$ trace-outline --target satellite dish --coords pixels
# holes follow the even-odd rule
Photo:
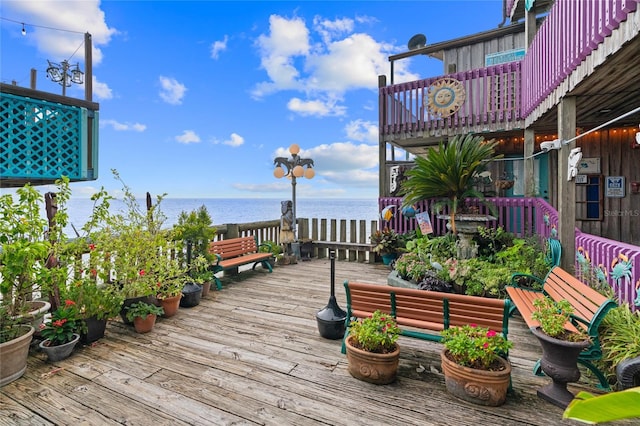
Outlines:
[[[415,50],[422,47],[426,46],[426,36],[423,34],[416,34],[409,40],[408,45],[408,49],[411,50]]]

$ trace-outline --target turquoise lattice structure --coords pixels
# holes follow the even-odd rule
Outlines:
[[[73,181],[92,180],[97,179],[98,131],[98,112],[81,107],[73,106],[6,93],[2,93],[0,101],[0,175],[3,180],[21,180],[51,182],[63,175],[67,176]],[[88,143],[90,133],[92,143]]]

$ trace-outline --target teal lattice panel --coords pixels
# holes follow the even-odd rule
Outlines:
[[[84,151],[87,145],[87,112],[85,108],[64,105],[3,93],[0,100],[0,174],[3,179],[56,179],[65,174],[72,180],[86,180],[86,164]]]

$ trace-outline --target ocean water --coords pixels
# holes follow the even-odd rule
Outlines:
[[[279,220],[281,216],[281,199],[232,199],[212,198],[190,199],[166,198],[161,201],[160,210],[166,218],[162,228],[168,228],[175,224],[179,215],[182,211],[191,212],[204,204],[212,218],[213,224],[218,225],[230,223],[243,223],[273,220]],[[301,218],[351,219],[372,221],[379,218],[377,199],[354,199],[302,198],[297,200],[296,217]],[[78,231],[87,222],[92,210],[92,202],[88,199],[72,198],[68,204],[68,210],[70,222]],[[124,204],[118,200],[112,200],[110,210],[114,213],[122,211]],[[146,208],[146,203],[143,199],[139,201],[142,208]],[[73,229],[66,235],[73,236]]]

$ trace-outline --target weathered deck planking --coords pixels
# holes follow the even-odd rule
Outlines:
[[[214,291],[195,308],[181,310],[174,318],[160,319],[151,334],[140,335],[118,320],[109,323],[106,336],[95,344],[77,349],[71,358],[54,364],[47,363],[43,354],[32,351],[26,376],[0,389],[0,425],[32,424],[223,425],[257,424],[270,425],[517,425],[580,424],[561,420],[562,410],[539,399],[535,390],[549,379],[533,376],[531,370],[540,353],[539,345],[520,319],[510,320],[510,337],[515,343],[511,356],[514,391],[501,408],[482,407],[457,400],[446,392],[439,359],[442,344],[402,337],[399,379],[391,385],[377,386],[353,379],[347,371],[346,358],[340,351],[341,340],[326,340],[319,336],[315,314],[326,305],[330,292],[330,264],[328,259],[315,260],[275,268],[273,275],[259,269],[223,278],[224,290]],[[336,262],[336,295],[339,306],[346,307],[343,284],[345,278],[385,284],[388,271],[384,266],[350,262]],[[595,391],[594,382],[585,373],[581,382],[571,388]]]

